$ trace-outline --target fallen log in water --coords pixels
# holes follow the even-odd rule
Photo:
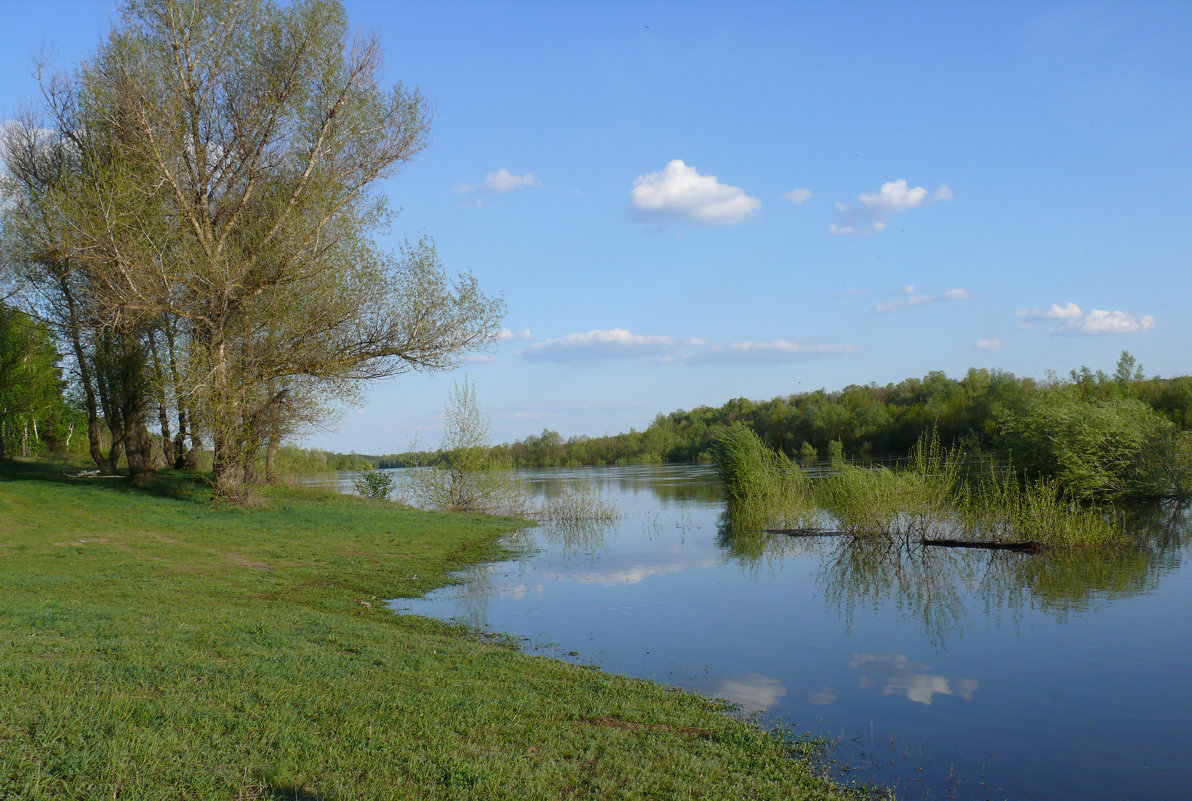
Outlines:
[[[780,534],[792,537],[824,537],[843,536],[844,533],[839,531],[830,531],[821,529],[799,528],[793,529],[767,529],[763,532],[770,534]]]
[[[1034,541],[1008,542],[984,541],[973,541],[949,539],[920,539],[921,544],[926,546],[964,548],[972,548],[992,550],[1005,550],[1026,553],[1039,553],[1042,549],[1042,544]]]

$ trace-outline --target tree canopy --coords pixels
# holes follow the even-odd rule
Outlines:
[[[381,44],[373,37],[352,36],[341,4],[324,0],[298,0],[283,5],[267,0],[127,0],[111,34],[73,76],[42,76],[43,100],[4,135],[4,157],[14,175],[3,227],[10,259],[34,289],[25,302],[45,315],[72,344],[77,376],[89,388],[91,418],[107,420],[134,473],[148,470],[145,420],[156,399],[165,442],[169,440],[166,407],[178,413],[178,432],[189,426],[192,450],[200,430],[214,443],[216,496],[236,499],[251,480],[258,452],[297,428],[326,418],[328,402],[352,400],[362,383],[412,370],[445,371],[461,353],[488,345],[498,333],[503,303],[482,293],[471,274],[448,275],[427,236],[388,254],[373,239],[393,217],[377,182],[393,175],[426,146],[432,111],[419,91],[381,84]]]

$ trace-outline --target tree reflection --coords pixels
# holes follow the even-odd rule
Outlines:
[[[1133,544],[1119,548],[1047,549],[1037,553],[940,547],[913,540],[892,537],[794,536],[770,530],[774,521],[727,509],[719,522],[718,543],[728,556],[751,570],[763,563],[772,564],[786,558],[809,556],[820,560],[815,584],[828,604],[837,608],[847,629],[853,626],[859,613],[891,605],[906,619],[914,620],[935,645],[944,645],[949,635],[960,634],[979,617],[998,617],[1007,612],[1016,620],[1024,608],[1039,610],[1065,622],[1070,614],[1084,612],[1108,601],[1147,593],[1154,589],[1163,575],[1178,568],[1182,552],[1192,543],[1192,518],[1187,507],[1169,505],[1132,510],[1125,516]]]

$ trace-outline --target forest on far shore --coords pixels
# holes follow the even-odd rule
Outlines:
[[[944,446],[963,444],[1006,455],[1029,449],[1030,421],[1041,416],[1071,415],[1090,425],[1136,428],[1138,437],[1165,435],[1184,441],[1192,424],[1192,376],[1146,378],[1132,355],[1124,351],[1112,373],[1084,367],[1041,381],[998,370],[971,368],[958,380],[938,371],[886,385],[850,385],[838,391],[819,390],[756,401],[737,397],[718,407],[705,406],[658,415],[645,430],[597,437],[577,436],[566,438],[551,430],[490,448],[491,459],[517,467],[568,466],[702,461],[709,458],[709,449],[718,432],[738,421],[751,428],[773,449],[805,463],[840,456],[863,462],[904,458],[925,432],[934,430]],[[382,468],[424,464],[434,453],[412,452],[368,458]]]

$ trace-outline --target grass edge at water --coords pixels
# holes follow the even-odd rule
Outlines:
[[[825,783],[809,766],[789,759],[789,743],[722,713],[723,706],[692,694],[510,650],[458,626],[388,612],[381,599],[419,595],[448,581],[450,571],[500,554],[499,537],[519,523],[473,515],[425,513],[329,493],[269,491],[258,510],[211,507],[202,482],[166,475],[142,490],[65,478],[37,466],[0,467],[0,582],[0,661],[0,796],[19,798],[168,798],[438,798],[673,797],[840,798],[846,791]]]

